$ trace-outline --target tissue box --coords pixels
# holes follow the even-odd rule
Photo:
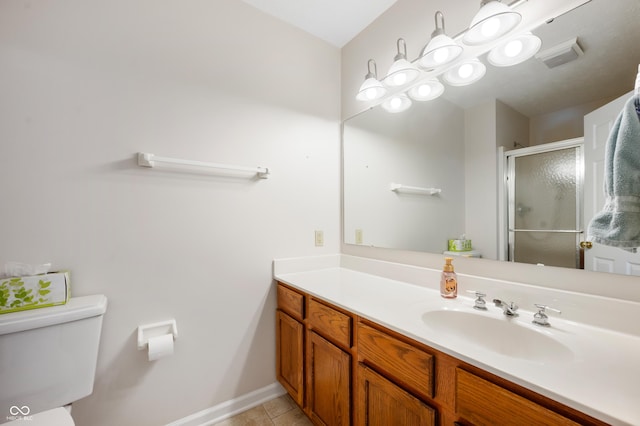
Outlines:
[[[4,278],[0,279],[0,314],[65,304],[68,300],[70,296],[70,281],[69,272],[63,271],[31,276]]]
[[[468,251],[472,250],[472,247],[471,240],[465,239],[452,239],[448,240],[448,251],[460,252],[464,251]]]

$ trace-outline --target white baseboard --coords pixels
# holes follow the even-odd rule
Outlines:
[[[201,411],[167,424],[166,426],[209,426],[224,420],[261,404],[265,402],[278,397],[286,393],[285,389],[277,382],[257,390]]]

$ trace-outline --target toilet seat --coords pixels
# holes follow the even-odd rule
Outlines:
[[[40,412],[31,416],[31,420],[23,423],[32,426],[74,426],[75,424],[68,410],[64,407],[60,407]]]

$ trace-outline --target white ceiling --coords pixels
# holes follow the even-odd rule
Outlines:
[[[395,0],[242,0],[268,14],[287,22],[336,46],[341,48],[397,1]]]

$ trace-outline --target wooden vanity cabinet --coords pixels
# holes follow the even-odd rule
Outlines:
[[[351,425],[352,355],[353,316],[333,306],[278,283],[277,339],[276,370],[278,380],[310,419],[317,425],[338,426]]]
[[[603,426],[607,424],[492,374],[372,322],[360,318],[358,322],[356,347],[359,362],[357,386],[354,390],[358,396],[355,416],[357,425],[383,424],[372,421],[371,412],[381,416],[389,411],[375,412],[366,404],[388,405],[395,399],[378,395],[376,402],[371,403],[371,394],[369,374],[365,373],[366,381],[362,376],[364,367],[373,370],[395,387],[418,400],[426,409],[434,412],[435,424],[423,418],[419,424],[457,425],[462,426],[524,426],[528,425],[545,426],[571,426],[580,425]],[[400,415],[411,407],[414,413],[418,410],[416,402],[412,402],[395,414]],[[405,399],[400,399],[391,405],[397,410]]]
[[[547,425],[551,426],[574,425],[605,426],[603,422],[405,336],[387,328],[284,285],[278,284],[277,341],[277,378],[314,424],[333,426],[355,424],[359,426],[416,425],[488,425]]]

